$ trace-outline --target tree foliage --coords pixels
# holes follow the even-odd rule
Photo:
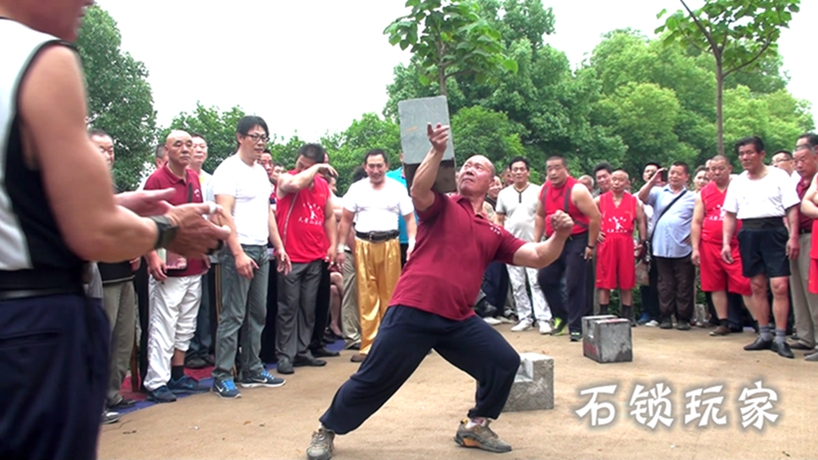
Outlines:
[[[115,182],[121,189],[133,189],[139,182],[143,166],[152,154],[156,136],[156,125],[151,88],[147,81],[148,72],[144,64],[121,50],[121,36],[115,21],[106,11],[96,5],[87,9],[76,43],[81,58],[86,81],[88,105],[88,126],[94,128],[101,129],[109,133],[114,141],[116,154],[113,173]]]
[[[217,107],[206,107],[197,102],[196,108],[190,113],[182,112],[173,119],[169,128],[163,131],[160,141],[162,142],[172,128],[186,131],[191,134],[203,135],[208,145],[208,157],[203,166],[204,170],[212,173],[223,160],[237,151],[237,145],[236,128],[240,119],[246,114],[238,105],[225,112],[221,112]]]

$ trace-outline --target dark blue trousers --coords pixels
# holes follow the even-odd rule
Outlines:
[[[96,457],[98,434],[106,394],[110,332],[107,318],[98,299],[90,299],[80,295],[53,296],[0,301],[0,459],[92,459]]]
[[[497,419],[505,405],[520,363],[519,355],[500,334],[479,317],[474,316],[462,321],[455,321],[410,307],[394,306],[388,309],[383,319],[377,336],[370,352],[358,371],[337,392],[330,407],[320,420],[325,427],[339,434],[345,434],[357,428],[374,413],[396,392],[418,367],[430,349],[434,349],[445,359],[477,380],[476,406],[469,411],[468,416]]]
[[[482,288],[486,296],[487,301],[492,305],[498,308],[498,316],[502,315],[509,288],[509,278],[508,271],[505,264],[498,261],[494,261],[489,264],[484,274]]]
[[[569,238],[565,243],[561,255],[550,265],[538,271],[538,281],[555,318],[559,318],[568,322],[570,332],[580,332],[582,328],[581,323],[581,318],[593,313],[593,306],[587,300],[588,291],[587,280],[589,273],[590,262],[584,259],[585,249],[588,243],[588,233],[583,233]],[[567,303],[563,296],[562,289],[562,280],[564,274],[567,293]]]

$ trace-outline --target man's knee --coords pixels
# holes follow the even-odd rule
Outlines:
[[[789,285],[788,278],[784,277],[777,277],[771,279],[770,284],[772,291],[774,297],[781,298],[786,298],[788,294],[788,289]]]
[[[751,288],[753,296],[766,296],[767,292],[767,280],[765,276],[759,275],[751,278]]]

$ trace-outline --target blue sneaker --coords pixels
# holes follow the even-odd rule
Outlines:
[[[164,403],[175,402],[177,399],[175,395],[170,391],[167,385],[162,385],[162,386],[153,391],[149,391],[148,394],[147,399],[154,402],[159,403]]]
[[[646,324],[652,320],[651,316],[646,312],[644,312],[640,317],[637,322],[640,325],[644,325]]]
[[[240,385],[244,388],[267,387],[279,387],[285,384],[285,380],[271,375],[266,370],[254,376],[250,377],[246,377],[241,380]]]
[[[214,380],[214,384],[211,391],[215,392],[222,398],[229,399],[233,399],[241,397],[240,393],[236,387],[233,379],[227,379],[222,381]]]
[[[202,391],[199,387],[199,382],[196,380],[186,375],[177,380],[171,379],[168,383],[168,387],[171,392],[175,394],[183,394],[198,393]]]

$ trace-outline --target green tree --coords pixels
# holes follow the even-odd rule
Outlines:
[[[408,49],[417,57],[421,72],[418,76],[425,87],[430,81],[436,81],[439,86],[440,94],[447,96],[447,80],[458,75],[473,74],[480,82],[489,79],[493,72],[503,70],[516,71],[518,64],[504,55],[500,32],[479,14],[480,9],[477,3],[467,0],[446,1],[442,0],[407,0],[406,4],[411,10],[409,14],[397,19],[384,30],[392,45],[398,45],[404,50]]]
[[[115,182],[123,189],[133,189],[139,182],[145,162],[150,160],[156,140],[156,126],[151,89],[147,81],[148,72],[143,63],[134,59],[130,54],[121,50],[121,34],[114,19],[104,10],[96,5],[88,8],[76,42],[85,74],[88,102],[88,123],[90,127],[102,129],[110,134],[115,144],[116,156],[113,173]]]
[[[483,155],[489,158],[495,165],[498,172],[503,169],[511,158],[526,153],[520,138],[520,133],[525,129],[520,125],[510,121],[505,113],[492,111],[480,106],[476,106],[462,109],[452,117],[452,129],[456,136],[453,141],[462,159],[474,155]]]
[[[204,170],[212,173],[223,160],[237,151],[237,145],[236,128],[240,119],[246,114],[238,105],[225,112],[221,112],[217,107],[206,107],[197,101],[196,108],[190,113],[182,112],[173,119],[169,127],[162,131],[162,141],[171,129],[180,129],[192,134],[198,134],[203,135],[208,144],[208,157],[203,166]]]
[[[681,42],[712,55],[715,61],[717,146],[719,154],[724,154],[724,131],[723,98],[725,78],[737,71],[758,65],[758,60],[766,54],[777,54],[777,43],[781,29],[787,27],[792,17],[792,13],[799,11],[800,0],[708,0],[700,10],[692,10],[684,0],[680,0],[685,11],[679,10],[667,18],[665,24],[656,29],[657,33],[667,31],[662,40],[667,44]],[[658,14],[659,19],[666,14],[666,9]]]

